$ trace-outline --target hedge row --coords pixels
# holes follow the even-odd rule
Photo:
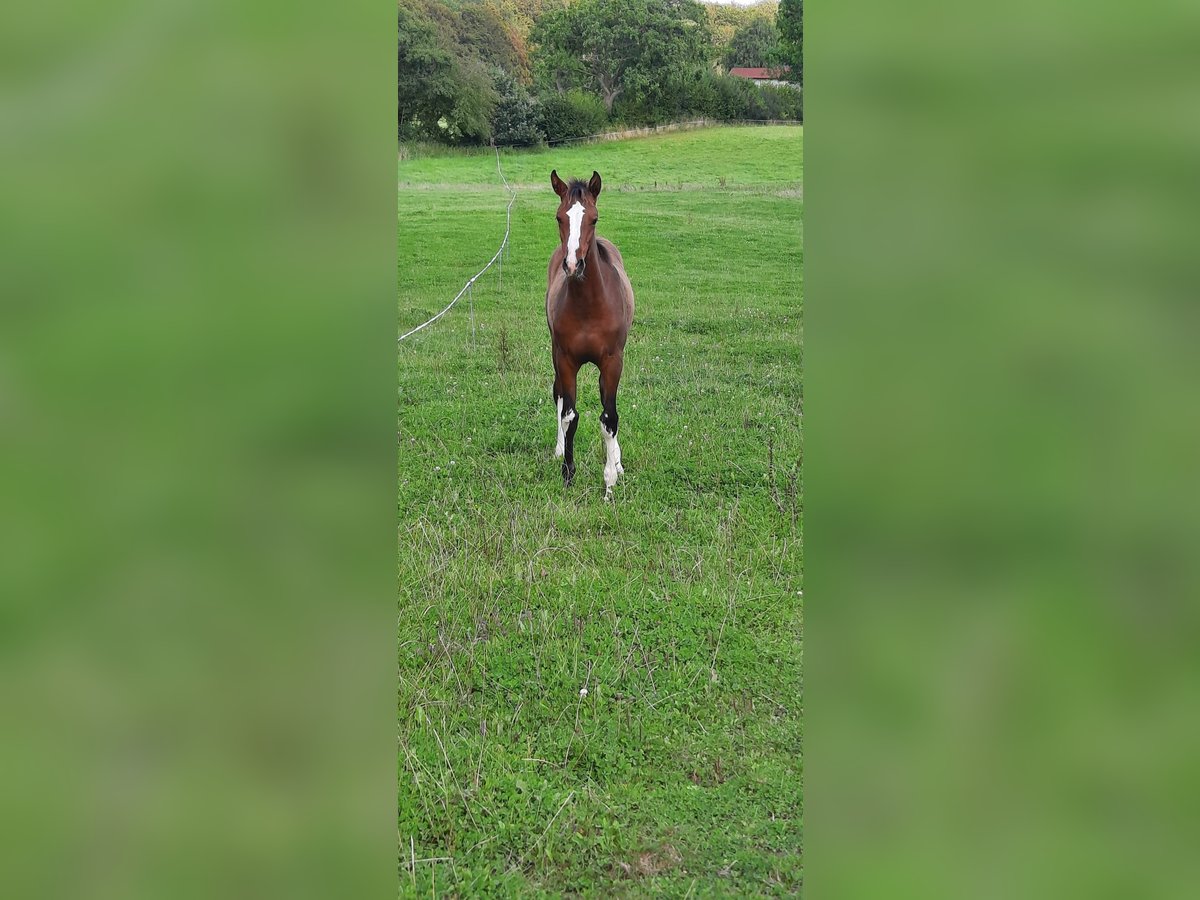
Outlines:
[[[536,97],[514,79],[501,73],[497,77],[498,100],[492,119],[492,138],[497,144],[523,146],[574,139],[601,133],[620,126],[641,126],[689,116],[726,120],[780,120],[803,121],[802,91],[791,86],[759,85],[742,78],[708,73],[684,87],[675,97],[671,108],[649,112],[623,108],[618,104],[611,118],[599,97],[577,90]]]

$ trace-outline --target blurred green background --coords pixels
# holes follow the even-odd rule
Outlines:
[[[394,890],[395,384],[394,10],[383,3],[124,2],[8,3],[0,11],[0,695],[0,873],[6,896],[168,897],[360,896]]]
[[[137,2],[8,4],[0,12],[0,688],[0,871],[11,896],[175,897],[352,896],[394,891],[395,461],[394,9],[380,4]],[[1194,894],[1198,750],[1196,260],[1199,11],[1192,4],[874,4],[812,6],[806,44],[807,554],[806,877],[819,895],[909,897],[1179,897]]]
[[[1200,876],[1195,847],[1200,755],[1196,468],[1200,439],[1197,399],[1197,169],[1200,147],[1196,62],[1200,49],[1200,10],[1193,4],[874,4],[812,4],[806,42],[806,615],[806,881],[816,897],[1194,897]]]

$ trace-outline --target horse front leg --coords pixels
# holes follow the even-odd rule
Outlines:
[[[562,473],[565,486],[571,486],[576,470],[573,450],[574,438],[578,424],[578,418],[576,408],[576,390],[577,374],[580,364],[564,354],[560,353],[555,364],[560,393],[559,399],[556,403],[558,409],[560,434],[563,440],[563,454]]]
[[[555,419],[557,434],[554,454],[556,458],[563,458],[565,450],[565,431],[562,423],[563,407],[564,403],[559,372],[559,353],[556,346],[552,346],[552,358],[555,372],[553,386],[553,399],[555,403],[556,411]]]
[[[605,358],[601,363],[599,383],[602,407],[600,419],[602,436],[606,453],[606,460],[604,468],[605,500],[611,500],[612,490],[620,474],[624,472],[621,459],[621,450],[617,437],[619,421],[616,398],[623,366],[623,354],[619,352]]]

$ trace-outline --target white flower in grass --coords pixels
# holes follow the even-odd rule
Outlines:
[[[585,698],[588,694],[588,688],[584,687],[580,689],[579,694],[581,698]]]

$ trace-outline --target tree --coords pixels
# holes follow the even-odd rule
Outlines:
[[[492,74],[493,70],[477,59],[456,60],[454,77],[456,88],[453,107],[446,117],[447,136],[454,142],[469,143],[486,143],[491,139],[493,114],[500,98],[494,86]]]
[[[432,135],[439,120],[453,109],[455,92],[453,56],[441,41],[433,23],[406,7],[398,6],[398,124],[401,135],[423,132]]]
[[[460,23],[455,35],[462,56],[474,57],[491,66],[498,66],[527,84],[529,76],[529,68],[523,42],[517,33],[506,23],[499,7],[489,0],[482,3],[464,6],[459,14]]]
[[[780,37],[780,59],[791,67],[788,79],[803,84],[803,0],[780,0],[776,21]]]
[[[499,145],[531,145],[540,143],[546,138],[542,126],[542,113],[540,105],[516,79],[501,69],[494,72],[495,86],[500,98],[494,113],[492,132],[493,139]]]
[[[563,6],[562,0],[494,0],[504,15],[505,19],[522,39],[527,38],[532,29],[534,22],[539,19],[546,7]]]
[[[705,9],[693,0],[581,0],[572,5],[545,13],[534,28],[536,70],[543,81],[560,91],[574,86],[597,91],[610,115],[617,98],[622,97],[625,106],[643,116],[654,117],[669,111],[675,87],[698,74],[707,66],[710,43]]]
[[[496,7],[485,4],[464,14],[436,0],[402,0],[398,5],[398,121],[400,137],[419,135],[450,142],[483,143],[491,139],[494,110],[500,98],[492,81],[496,65],[512,66],[518,79],[527,71],[523,55]]]
[[[581,37],[577,32],[580,17],[575,9],[567,7],[560,7],[546,12],[536,23],[530,35],[535,44],[533,56],[533,67],[536,81],[544,87],[560,94],[589,84],[589,69],[582,60],[583,44]]]
[[[737,66],[750,67],[763,67],[776,63],[779,46],[779,34],[773,22],[759,18],[740,28],[733,36],[725,56],[726,68]]]
[[[716,57],[723,60],[734,34],[743,27],[758,19],[765,19],[774,24],[778,7],[776,0],[764,0],[751,6],[740,6],[729,4],[710,3],[705,5]]]

